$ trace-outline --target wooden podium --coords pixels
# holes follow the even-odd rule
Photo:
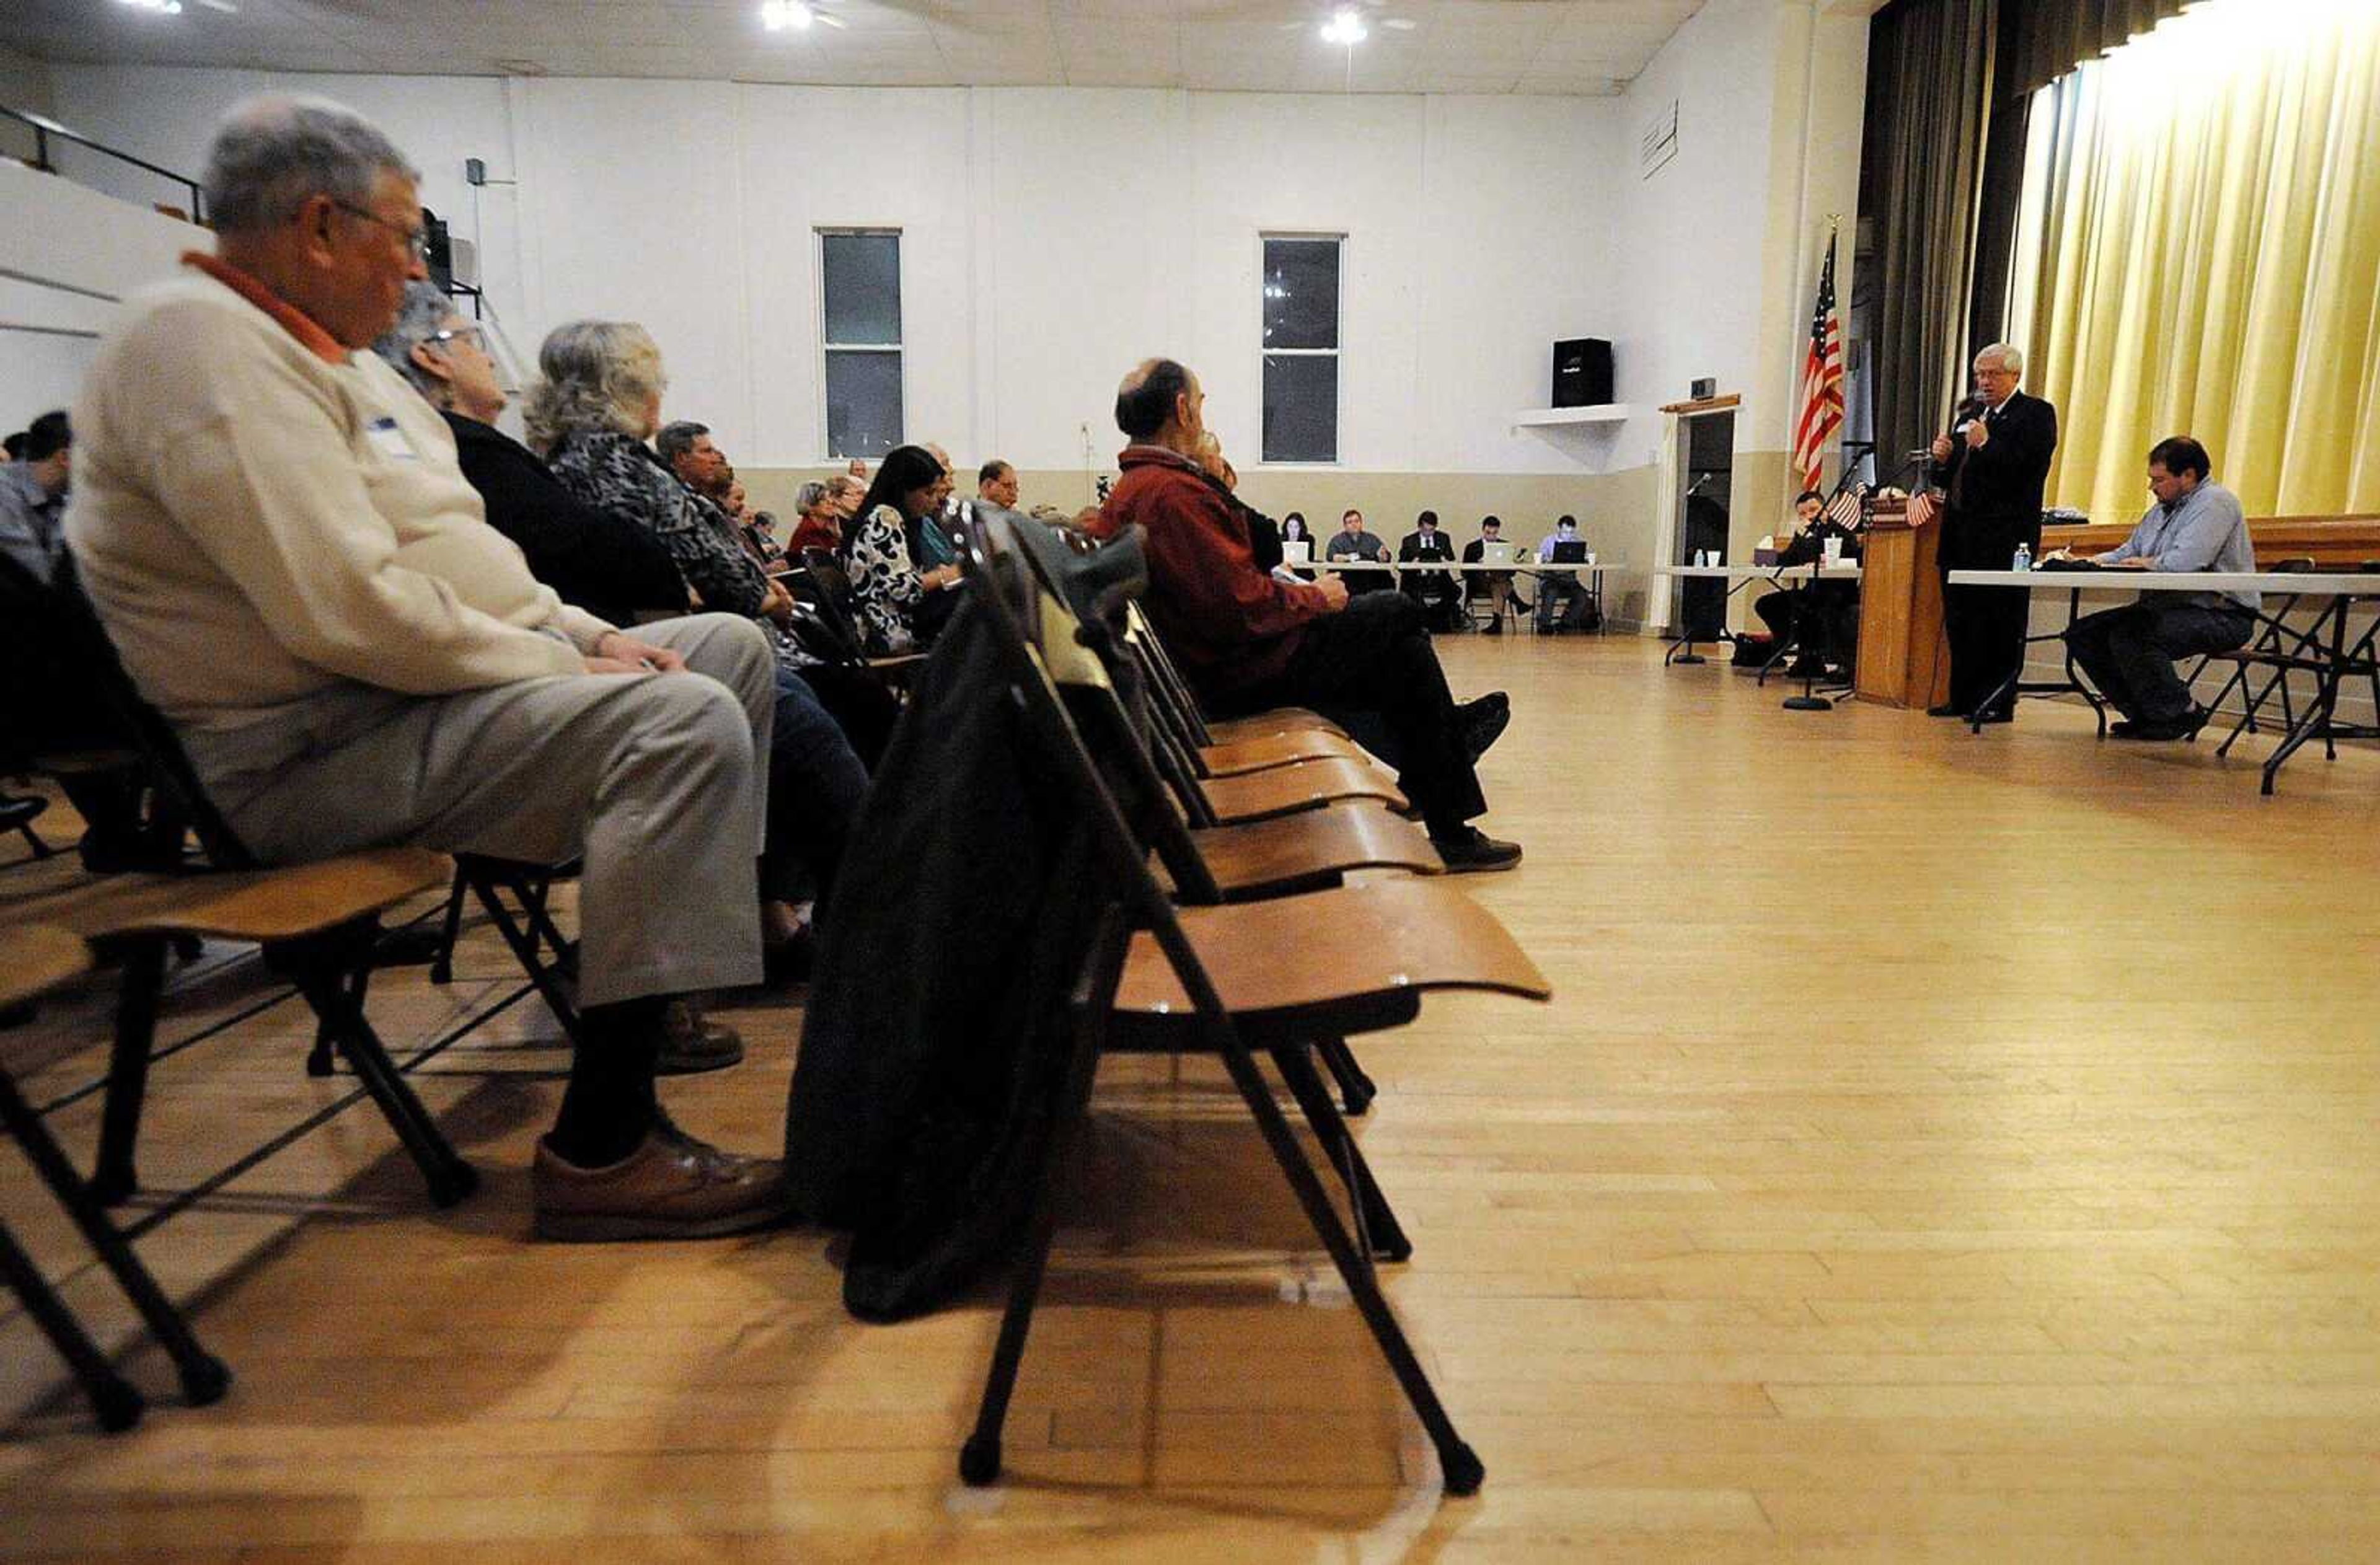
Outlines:
[[[1861,588],[1861,617],[1855,692],[1860,698],[1898,707],[1930,707],[1948,700],[1949,662],[1942,614],[1942,586],[1937,561],[1941,530],[1938,518],[1922,528],[1910,527],[1904,500],[1876,502],[1865,535]]]

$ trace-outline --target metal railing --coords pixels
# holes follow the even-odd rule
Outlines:
[[[30,128],[34,139],[35,153],[33,166],[42,172],[62,173],[51,159],[51,144],[54,140],[82,147],[182,187],[189,195],[189,216],[194,223],[203,223],[202,194],[199,182],[182,174],[160,166],[82,135],[43,115],[0,104],[0,120],[12,121]]]

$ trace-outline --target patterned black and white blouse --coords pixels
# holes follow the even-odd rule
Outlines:
[[[767,577],[735,537],[732,525],[723,529],[713,520],[715,513],[679,480],[644,443],[617,432],[577,431],[565,435],[548,458],[554,476],[582,500],[635,521],[660,539],[709,611],[756,616],[768,594]]]
[[[903,517],[893,506],[880,503],[856,528],[850,540],[846,569],[872,654],[882,656],[904,653],[916,649],[915,613],[927,590],[910,558]]]
[[[687,583],[700,595],[704,610],[753,617],[768,634],[780,665],[794,671],[817,665],[820,661],[759,613],[771,587],[766,574],[741,543],[733,522],[680,481],[650,448],[624,433],[583,431],[566,434],[548,458],[555,478],[585,502],[626,517],[650,530],[664,544]]]

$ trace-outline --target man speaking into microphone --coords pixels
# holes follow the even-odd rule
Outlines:
[[[2046,401],[2020,393],[2023,356],[2007,344],[1982,348],[1973,361],[1975,394],[1959,407],[1950,433],[1933,442],[1931,482],[1947,496],[1937,560],[1945,576],[1944,617],[1951,661],[1949,700],[1929,714],[2000,722],[2013,720],[2013,693],[1989,712],[1976,710],[2018,670],[2022,661],[2030,602],[2028,593],[2004,588],[1949,587],[1946,576],[1953,569],[2008,570],[2020,545],[2039,552],[2044,489],[2058,438],[2056,409]]]

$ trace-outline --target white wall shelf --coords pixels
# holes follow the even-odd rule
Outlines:
[[[1514,429],[1622,422],[1633,416],[1633,408],[1627,405],[1607,404],[1574,407],[1531,409],[1512,414],[1512,420]]]

